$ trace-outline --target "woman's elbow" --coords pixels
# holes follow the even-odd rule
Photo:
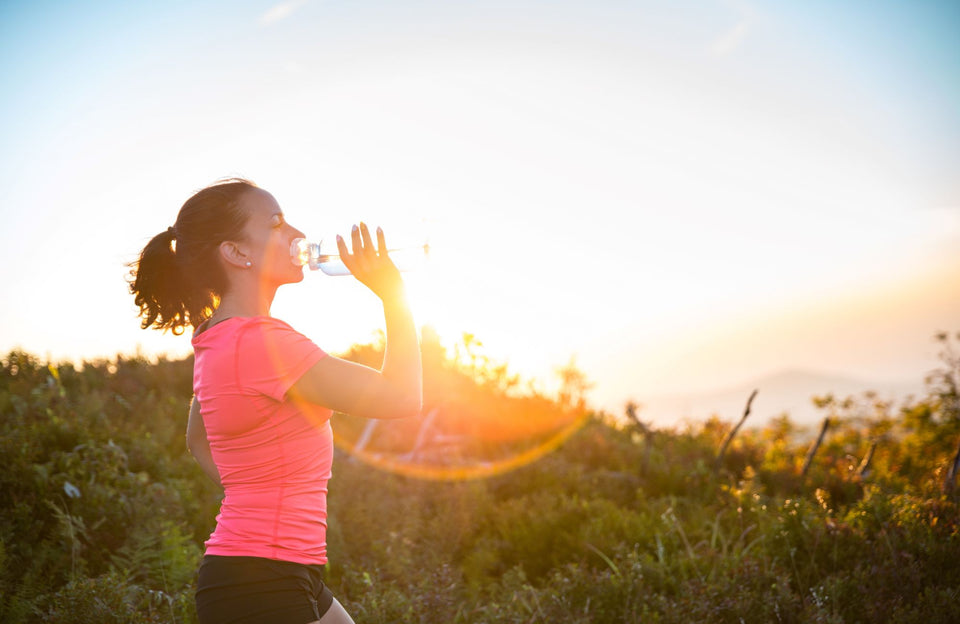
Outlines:
[[[399,402],[396,409],[396,414],[393,418],[410,418],[420,415],[422,408],[422,400],[420,395],[412,395]]]

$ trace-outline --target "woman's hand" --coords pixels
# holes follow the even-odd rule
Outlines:
[[[348,253],[346,243],[338,235],[337,244],[341,259],[354,276],[373,291],[383,302],[386,331],[386,343],[381,371],[330,356],[320,359],[290,389],[291,396],[338,411],[368,418],[397,418],[418,414],[422,407],[422,366],[417,331],[413,318],[403,294],[404,286],[400,273],[388,255],[383,233],[378,227],[376,248],[367,226],[361,223],[359,228],[355,226],[352,233],[353,253]]]
[[[355,225],[352,230],[352,253],[348,252],[346,244],[341,236],[337,235],[337,244],[341,260],[354,276],[383,300],[387,300],[403,293],[403,282],[400,273],[388,255],[383,230],[377,228],[377,246],[375,247],[367,225],[361,221],[359,228]]]

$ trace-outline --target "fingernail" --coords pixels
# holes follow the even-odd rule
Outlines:
[[[336,237],[337,241],[339,242],[343,242],[343,240],[342,236],[338,234]]]
[[[378,235],[382,234],[383,232],[381,227],[378,227],[377,230]]]

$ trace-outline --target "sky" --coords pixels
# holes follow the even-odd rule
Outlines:
[[[109,358],[131,353],[185,355],[190,337],[140,330],[124,268],[152,236],[169,226],[190,194],[224,176],[245,176],[275,195],[290,221],[314,240],[345,232],[358,220],[383,226],[392,245],[429,240],[433,251],[429,268],[407,275],[415,317],[436,327],[448,347],[465,331],[477,336],[489,356],[548,389],[571,358],[594,384],[588,399],[615,412],[627,399],[728,386],[780,370],[805,369],[881,381],[917,380],[937,365],[935,332],[960,330],[960,23],[956,2],[555,2],[402,2],[293,0],[288,2],[3,2],[0,6],[0,180],[2,187],[0,353],[18,346],[51,360]],[[354,280],[312,274],[280,290],[272,311],[331,352],[368,340],[383,323],[376,299]]]

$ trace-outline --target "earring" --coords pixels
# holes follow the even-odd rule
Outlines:
[[[245,264],[246,268],[250,268],[252,266],[252,262],[247,260]]]

